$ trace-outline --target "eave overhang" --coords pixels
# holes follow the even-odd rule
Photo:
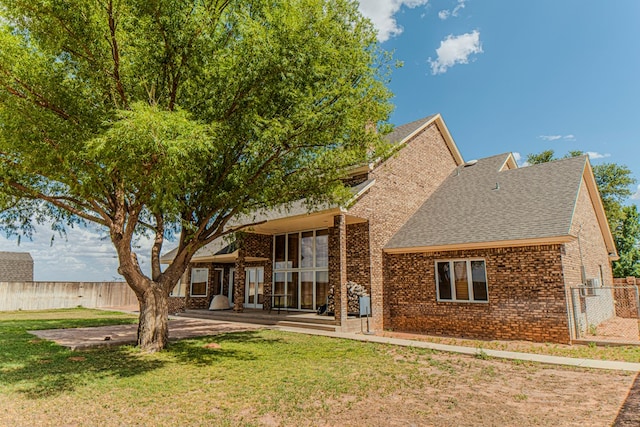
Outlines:
[[[383,252],[391,254],[417,253],[440,252],[466,250],[489,249],[495,248],[516,247],[531,246],[553,244],[562,244],[570,242],[576,239],[576,237],[568,235],[558,236],[512,240],[462,243],[426,246],[402,248],[385,248]]]

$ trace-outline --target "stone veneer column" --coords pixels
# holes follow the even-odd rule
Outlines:
[[[234,312],[243,312],[243,308],[245,293],[245,253],[244,249],[239,249],[238,257],[235,263],[234,290]]]
[[[347,277],[347,262],[346,239],[346,218],[344,214],[334,216],[334,227],[330,229],[329,242],[329,273],[330,285],[334,287],[335,315],[336,325],[340,325],[342,329],[346,329],[347,311],[347,303],[348,299],[346,287]]]

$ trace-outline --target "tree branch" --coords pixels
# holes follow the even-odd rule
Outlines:
[[[7,70],[0,67],[0,71],[16,83],[33,97],[30,99],[34,104],[52,112],[64,120],[68,120],[77,125],[78,121],[61,108],[55,105],[44,96],[38,92],[33,88],[12,74]],[[29,97],[23,93],[20,92],[7,84],[3,84],[4,88],[13,95],[22,99],[29,99]]]
[[[108,20],[110,33],[110,39],[108,40],[112,51],[113,67],[112,76],[115,81],[118,94],[123,104],[123,109],[128,107],[127,99],[122,82],[120,74],[120,54],[116,34],[117,24],[114,16],[112,0],[109,0],[106,7],[106,11],[108,16]]]
[[[91,215],[83,211],[63,202],[62,200],[66,200],[81,205],[83,205],[76,200],[69,197],[58,197],[50,196],[25,186],[16,182],[9,182],[8,185],[13,188],[34,198],[44,200],[63,210],[87,220],[93,222],[106,226],[108,226],[107,222],[103,219],[99,217]]]

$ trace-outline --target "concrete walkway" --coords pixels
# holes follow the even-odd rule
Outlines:
[[[495,358],[526,361],[549,364],[599,369],[604,369],[635,372],[640,372],[640,363],[586,359],[507,351],[475,348],[462,346],[448,345],[414,340],[350,333],[319,331],[287,327],[273,327],[276,329],[293,332],[334,337],[354,340],[428,349],[445,352],[463,354],[475,356],[481,354]]]

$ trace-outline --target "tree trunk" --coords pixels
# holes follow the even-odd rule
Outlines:
[[[143,351],[150,352],[157,352],[167,347],[169,334],[168,325],[168,297],[161,287],[156,283],[152,282],[148,288],[142,295],[138,297],[140,306],[140,312],[138,330],[138,339],[137,344]]]

